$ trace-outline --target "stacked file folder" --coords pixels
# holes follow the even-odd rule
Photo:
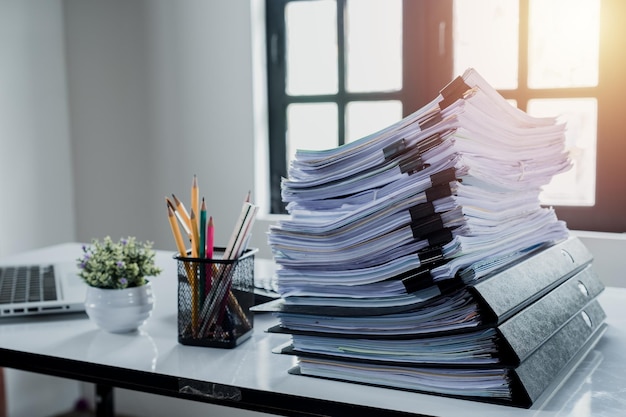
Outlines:
[[[291,217],[271,227],[268,239],[278,266],[277,285],[282,299],[271,308],[276,310],[281,324],[271,331],[292,333],[291,343],[280,352],[298,355],[298,366],[293,373],[525,406],[530,406],[572,366],[597,340],[603,330],[604,315],[595,298],[604,288],[591,268],[592,258],[578,239],[570,238],[565,224],[539,202],[540,188],[571,165],[564,149],[564,126],[551,118],[534,118],[510,105],[471,68],[443,89],[435,100],[398,123],[358,141],[325,151],[297,151],[281,190]]]

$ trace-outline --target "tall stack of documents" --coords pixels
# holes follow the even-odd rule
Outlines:
[[[392,126],[355,142],[326,151],[298,151],[282,184],[282,196],[291,217],[271,227],[268,239],[278,266],[277,285],[282,298],[277,308],[280,325],[271,330],[292,333],[291,343],[281,352],[297,354],[299,362],[295,373],[524,406],[532,404],[595,343],[603,330],[604,314],[595,299],[604,288],[591,268],[592,258],[578,239],[569,237],[567,226],[539,202],[540,188],[571,165],[564,147],[564,126],[551,118],[535,118],[513,107],[471,68],[443,89],[431,103]]]

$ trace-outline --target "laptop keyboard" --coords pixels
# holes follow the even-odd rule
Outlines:
[[[52,265],[44,266],[33,265],[32,266],[0,267],[0,304],[21,303],[43,301],[52,301],[57,299],[57,295],[54,270]]]

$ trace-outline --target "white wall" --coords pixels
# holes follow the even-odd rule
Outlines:
[[[68,115],[63,18],[61,1],[27,2],[20,0],[0,0],[0,257],[32,248],[75,239],[74,208],[74,193]],[[5,373],[9,417],[45,416],[67,409],[80,393],[80,387],[76,382],[6,369]],[[34,389],[39,393],[36,397],[23,394]]]
[[[589,231],[571,231],[575,236],[579,237],[581,241],[593,255],[593,263],[594,269],[605,286],[626,287],[626,233],[613,233]]]
[[[255,199],[259,193],[255,188],[255,121],[253,111],[253,80],[251,20],[251,4],[261,2],[188,0],[180,1],[96,1],[66,0],[66,19],[70,114],[73,157],[76,167],[76,223],[78,240],[84,241],[110,234],[113,238],[128,234],[155,241],[156,248],[176,250],[167,219],[164,197],[174,193],[188,205],[192,176],[197,173],[202,196],[206,197],[208,212],[216,220],[216,243],[225,246],[246,193],[251,190]],[[268,223],[260,221],[254,233],[252,245],[261,247],[268,254],[265,233]]]
[[[68,119],[67,84],[65,65],[63,18],[60,0],[40,2],[13,0],[1,0],[0,5],[0,203],[0,256],[75,238],[74,190]]]
[[[87,241],[94,237],[132,235],[152,240],[158,249],[175,250],[166,218],[164,196],[175,193],[188,202],[192,174],[197,174],[211,214],[217,221],[216,240],[225,244],[245,193],[252,189],[256,201],[264,205],[266,147],[262,13],[263,0],[98,0],[0,0],[0,202],[0,256],[54,243],[74,240]],[[75,382],[9,371],[9,416],[46,416],[69,406],[81,390]],[[158,417],[182,414],[243,415],[240,411],[121,390],[117,394],[117,411]],[[271,219],[261,216],[256,225],[252,245],[261,248],[261,256],[270,256],[264,236]],[[35,402],[17,393],[43,389],[50,394],[46,401]],[[586,236],[593,252],[596,242]],[[618,276],[611,270],[600,277]],[[91,393],[91,384],[82,387]]]
[[[175,193],[188,203],[192,174],[197,174],[211,215],[216,219],[216,243],[225,245],[245,195],[250,189],[257,202],[264,203],[258,188],[265,181],[255,174],[255,158],[262,161],[265,150],[257,146],[255,139],[263,140],[264,97],[252,93],[264,89],[262,52],[253,51],[259,60],[253,69],[252,30],[259,32],[263,0],[220,1],[216,0],[103,0],[86,2],[78,0],[0,0],[0,202],[0,256],[51,244],[75,240],[88,241],[93,237],[133,235],[154,241],[157,249],[175,249],[166,217],[164,196]],[[82,389],[76,382],[8,370],[9,416],[47,416],[70,406]],[[242,415],[232,410],[122,391],[116,399],[118,411],[150,416],[171,415],[172,410],[222,415]],[[267,257],[269,253],[264,236],[269,222],[259,220],[252,242]],[[44,390],[52,395],[38,402],[19,393]],[[255,46],[262,46],[262,38],[254,37]]]
[[[154,172],[159,168],[154,166],[155,140],[152,136],[149,120],[149,68],[145,21],[144,1],[65,1],[65,18],[70,122],[72,142],[72,157],[75,166],[76,224],[78,240],[85,241],[110,235],[115,239],[128,235],[135,235],[142,239],[156,240],[155,225],[164,218],[155,216],[157,202],[161,204],[164,197],[155,195],[156,186]]]
[[[260,60],[252,67],[252,30],[258,31],[262,2],[201,0],[167,1],[97,1],[65,0],[71,133],[76,171],[76,223],[78,240],[83,241],[109,234],[114,237],[129,234],[154,241],[157,248],[176,250],[166,216],[164,196],[174,193],[188,204],[192,175],[198,174],[202,196],[206,197],[208,210],[216,221],[216,243],[226,244],[246,193],[250,190],[257,199],[258,185],[264,182],[255,175],[255,160],[264,151],[255,152],[256,140],[263,140],[262,122],[266,115],[253,113],[253,102],[260,104],[255,108],[262,113],[264,97],[254,96],[253,91],[263,90],[258,83],[253,89],[253,79],[264,85]],[[168,416],[181,411],[185,414],[242,415],[242,411],[116,389],[116,411],[141,416]],[[260,248],[269,257],[265,236],[268,222],[259,220],[251,244]],[[85,393],[92,394],[93,386],[84,384]],[[255,37],[255,45],[262,47],[262,39]],[[253,11],[255,26],[251,25]]]

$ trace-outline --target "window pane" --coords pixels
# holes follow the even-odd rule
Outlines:
[[[530,100],[528,104],[528,113],[537,116],[558,116],[558,121],[567,123],[566,136],[566,146],[573,164],[573,168],[564,173],[554,177],[552,182],[545,187],[541,195],[541,202],[548,205],[566,205],[593,206],[595,202],[597,121],[597,100],[593,98],[582,98],[578,99],[542,99]]]
[[[347,105],[346,110],[346,142],[350,142],[376,132],[402,119],[402,103],[399,101],[378,101],[376,102],[352,102]]]
[[[285,12],[286,32],[286,50],[287,73],[286,86],[287,94],[294,95],[323,94],[337,93],[337,42],[336,19],[336,4],[334,0],[321,0],[319,1],[293,2],[287,4]]]
[[[529,55],[529,87],[534,88],[579,87],[596,86],[598,82],[599,31],[599,17],[600,9],[599,0],[568,0],[536,1],[530,0]]]
[[[455,0],[453,8],[453,21],[454,75],[461,75],[468,67],[474,67],[495,89],[516,89],[518,84],[517,74],[518,70],[519,11],[518,0]]]
[[[334,148],[338,145],[338,122],[337,105],[334,103],[316,103],[312,104],[293,104],[288,106],[287,111],[287,146],[288,160],[293,159],[296,149],[318,150]]]
[[[379,91],[395,91],[401,89],[402,81],[402,0],[347,0],[346,21],[347,34],[346,39],[346,64],[347,68],[346,87],[348,91],[358,92]]]

